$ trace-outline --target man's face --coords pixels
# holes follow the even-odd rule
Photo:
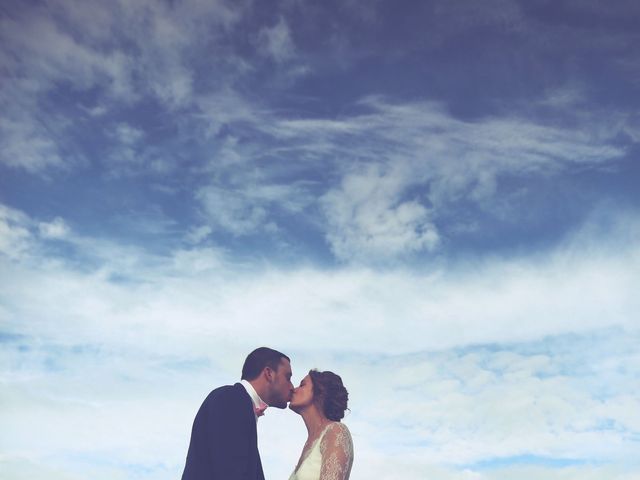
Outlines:
[[[312,404],[314,399],[313,388],[313,384],[310,375],[306,375],[301,382],[299,387],[295,388],[292,397],[290,401],[289,408],[295,412],[300,413],[305,408]]]
[[[291,381],[292,373],[290,362],[286,359],[282,358],[277,370],[274,371],[271,384],[270,392],[271,396],[269,404],[274,407],[281,408],[286,408],[288,402],[290,401],[293,390],[293,385]]]

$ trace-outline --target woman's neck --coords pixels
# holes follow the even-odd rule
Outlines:
[[[324,416],[315,405],[311,405],[310,407],[304,410],[301,414],[308,432],[308,438],[316,438],[322,431],[331,421]]]

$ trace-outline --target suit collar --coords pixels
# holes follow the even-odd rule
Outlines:
[[[257,393],[251,383],[246,380],[241,380],[240,384],[245,388],[251,399],[253,405],[254,411],[255,415],[255,410],[266,404]],[[256,416],[257,419],[257,413]]]

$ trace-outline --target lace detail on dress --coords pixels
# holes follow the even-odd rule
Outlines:
[[[353,445],[350,433],[346,425],[338,422],[334,422],[328,427],[321,440],[320,445],[320,450],[322,457],[322,465],[319,480],[346,480],[349,478],[353,460]]]
[[[331,422],[316,440],[309,446],[303,449],[298,465],[288,480],[348,480],[353,462],[353,446],[350,433],[346,426],[338,422]]]

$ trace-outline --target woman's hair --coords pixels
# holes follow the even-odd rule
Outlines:
[[[348,398],[348,393],[342,382],[341,377],[330,371],[319,371],[314,369],[308,372],[313,385],[314,401],[320,408],[327,419],[334,421],[338,421],[344,417],[344,413],[347,408]]]

